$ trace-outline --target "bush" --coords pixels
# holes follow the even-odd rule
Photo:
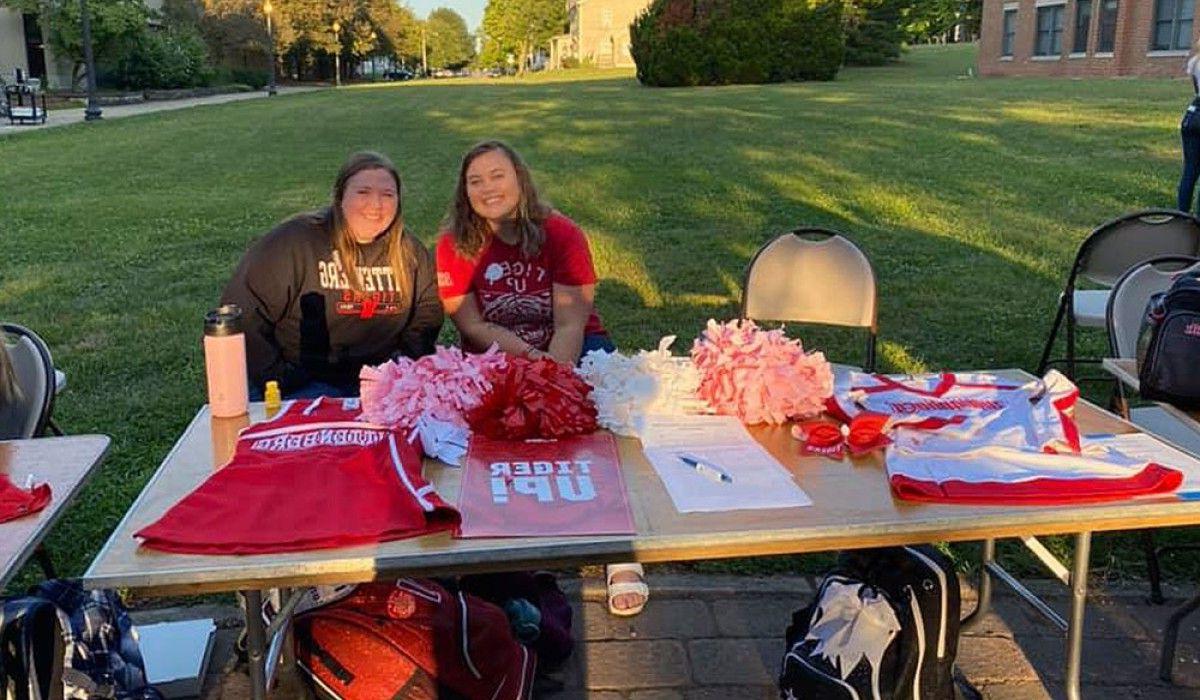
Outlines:
[[[659,86],[706,85],[777,82],[789,80],[832,80],[842,63],[845,48],[843,33],[841,0],[655,0],[631,25],[631,52],[637,66],[637,77],[644,85]]]
[[[567,56],[561,60],[561,69],[575,69],[580,67],[580,62],[578,58],[574,56]]]
[[[170,89],[195,87],[209,85],[214,75],[212,68],[208,65],[206,45],[200,36],[194,29],[156,30],[148,28],[136,39],[129,51],[117,61],[108,74],[126,89]]]
[[[269,81],[269,71],[259,69],[237,68],[231,68],[221,72],[216,81],[223,84],[235,84],[246,85],[255,90],[261,90]]]

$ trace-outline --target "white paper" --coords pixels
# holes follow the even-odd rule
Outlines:
[[[812,506],[812,501],[794,481],[790,472],[756,441],[736,418],[727,416],[652,416],[647,420],[642,438],[645,455],[660,477],[678,511],[685,513]],[[681,455],[698,458],[719,466],[733,478],[732,483],[715,481],[680,460]]]
[[[1130,457],[1141,459],[1179,470],[1183,473],[1184,478],[1176,493],[1200,493],[1200,460],[1146,433],[1129,433],[1096,440],[1085,440],[1084,448],[1095,445],[1110,447]]]
[[[732,416],[708,415],[687,415],[649,414],[638,430],[638,436],[646,448],[668,447],[735,446],[749,444],[757,444],[739,420]]]

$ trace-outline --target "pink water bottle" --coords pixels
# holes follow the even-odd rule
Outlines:
[[[240,416],[248,412],[248,383],[244,334],[241,329],[241,309],[235,305],[224,305],[205,315],[204,347],[209,404],[212,416],[219,418]]]

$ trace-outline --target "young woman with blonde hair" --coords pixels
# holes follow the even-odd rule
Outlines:
[[[316,211],[300,214],[281,223],[248,250],[221,296],[221,303],[242,307],[251,395],[259,398],[266,380],[278,380],[285,398],[358,395],[358,373],[364,364],[379,364],[399,354],[415,357],[431,353],[444,318],[437,292],[433,261],[427,249],[404,226],[401,177],[389,159],[373,151],[352,154],[336,176],[330,205]]]

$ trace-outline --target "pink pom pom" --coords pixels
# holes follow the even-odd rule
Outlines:
[[[480,404],[483,396],[491,389],[488,373],[505,367],[506,356],[494,346],[483,354],[467,354],[456,348],[438,346],[433,354],[414,360],[402,357],[375,367],[364,366],[360,373],[360,392],[364,418],[371,422],[402,428],[412,428],[422,415],[466,428],[465,414]]]
[[[697,394],[719,413],[736,416],[746,424],[770,423],[779,424],[794,418],[808,418],[822,413],[825,399],[833,393],[833,370],[821,352],[806,353],[798,339],[788,339],[781,329],[763,330],[750,320],[721,323],[709,319],[705,332],[694,343],[691,356],[702,377]]]

